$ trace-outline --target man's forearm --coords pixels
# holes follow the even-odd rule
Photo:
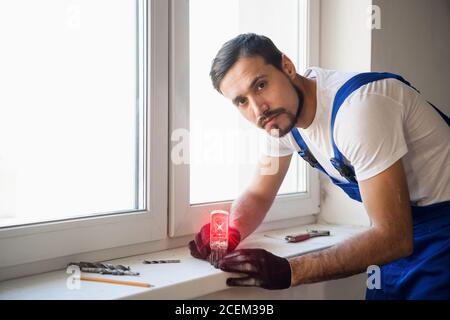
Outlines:
[[[253,193],[249,192],[245,192],[241,197],[234,201],[231,210],[231,214],[230,225],[235,228],[238,229],[241,235],[241,240],[246,238],[248,236],[260,225],[271,206],[273,201],[260,197]]]
[[[345,277],[366,271],[368,266],[373,265],[382,265],[389,262],[410,254],[410,248],[405,245],[402,239],[386,235],[382,232],[374,228],[369,230],[328,249],[321,251],[290,259],[289,262],[292,270],[291,285],[294,286],[300,284],[331,280]]]

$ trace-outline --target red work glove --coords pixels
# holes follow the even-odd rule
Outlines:
[[[239,278],[227,278],[227,285],[232,286],[254,286],[272,290],[279,289],[285,289],[291,287],[291,270],[290,265],[287,259],[275,255],[263,249],[240,249],[226,255],[219,263],[219,268],[224,271],[242,273],[246,276]]]
[[[195,239],[189,242],[189,248],[192,256],[199,259],[204,259],[206,260],[209,256],[211,252],[210,243],[210,222],[201,228],[200,232],[196,234]],[[236,228],[229,227],[228,234],[228,245],[227,252],[231,252],[236,248],[240,241],[241,237],[239,232]]]

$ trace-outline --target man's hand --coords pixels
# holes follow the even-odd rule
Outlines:
[[[280,289],[285,289],[291,287],[291,270],[290,265],[287,259],[279,257],[263,249],[240,249],[227,255],[219,263],[219,268],[224,271],[242,273],[246,276],[239,278],[227,278],[227,285],[232,286],[256,286],[271,290]]]
[[[195,239],[189,242],[189,248],[192,256],[199,259],[208,259],[211,252],[210,243],[210,223],[203,225],[200,231],[195,237]],[[228,245],[227,252],[230,252],[234,250],[240,242],[241,238],[239,231],[235,228],[229,227],[228,234]]]

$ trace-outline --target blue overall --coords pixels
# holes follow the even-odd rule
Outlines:
[[[413,222],[414,244],[413,254],[381,266],[381,289],[367,289],[365,298],[369,300],[390,299],[450,299],[450,201],[447,201],[423,207],[411,206]],[[347,161],[337,147],[335,143],[333,134],[336,117],[340,107],[349,95],[362,86],[371,82],[389,78],[394,78],[412,87],[409,83],[399,75],[388,73],[367,72],[358,74],[347,81],[337,92],[333,103],[331,119],[331,138],[334,156],[330,161],[340,174],[345,178],[346,182],[341,182],[328,174],[313,156],[297,128],[292,129],[292,134],[300,148],[299,155],[313,167],[321,171],[325,174],[352,199],[362,202],[357,180],[353,168]],[[431,104],[450,127],[450,119],[433,105]]]

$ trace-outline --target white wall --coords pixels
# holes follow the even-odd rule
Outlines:
[[[331,69],[337,69],[343,71],[369,71],[371,66],[371,29],[367,26],[367,22],[371,14],[367,11],[371,4],[371,0],[321,0],[320,9],[320,63],[321,67]]]
[[[321,188],[321,210],[318,216],[319,222],[324,222],[334,224],[343,224],[359,226],[370,226],[370,220],[362,204],[349,198],[340,188],[333,185],[329,178],[321,174],[320,180]]]
[[[372,31],[372,70],[377,71],[390,71],[402,74],[408,80],[430,101],[446,113],[450,115],[450,92],[449,88],[450,80],[450,0],[434,0],[430,1],[418,0],[373,0],[373,4],[379,6],[381,11],[381,29]]]

